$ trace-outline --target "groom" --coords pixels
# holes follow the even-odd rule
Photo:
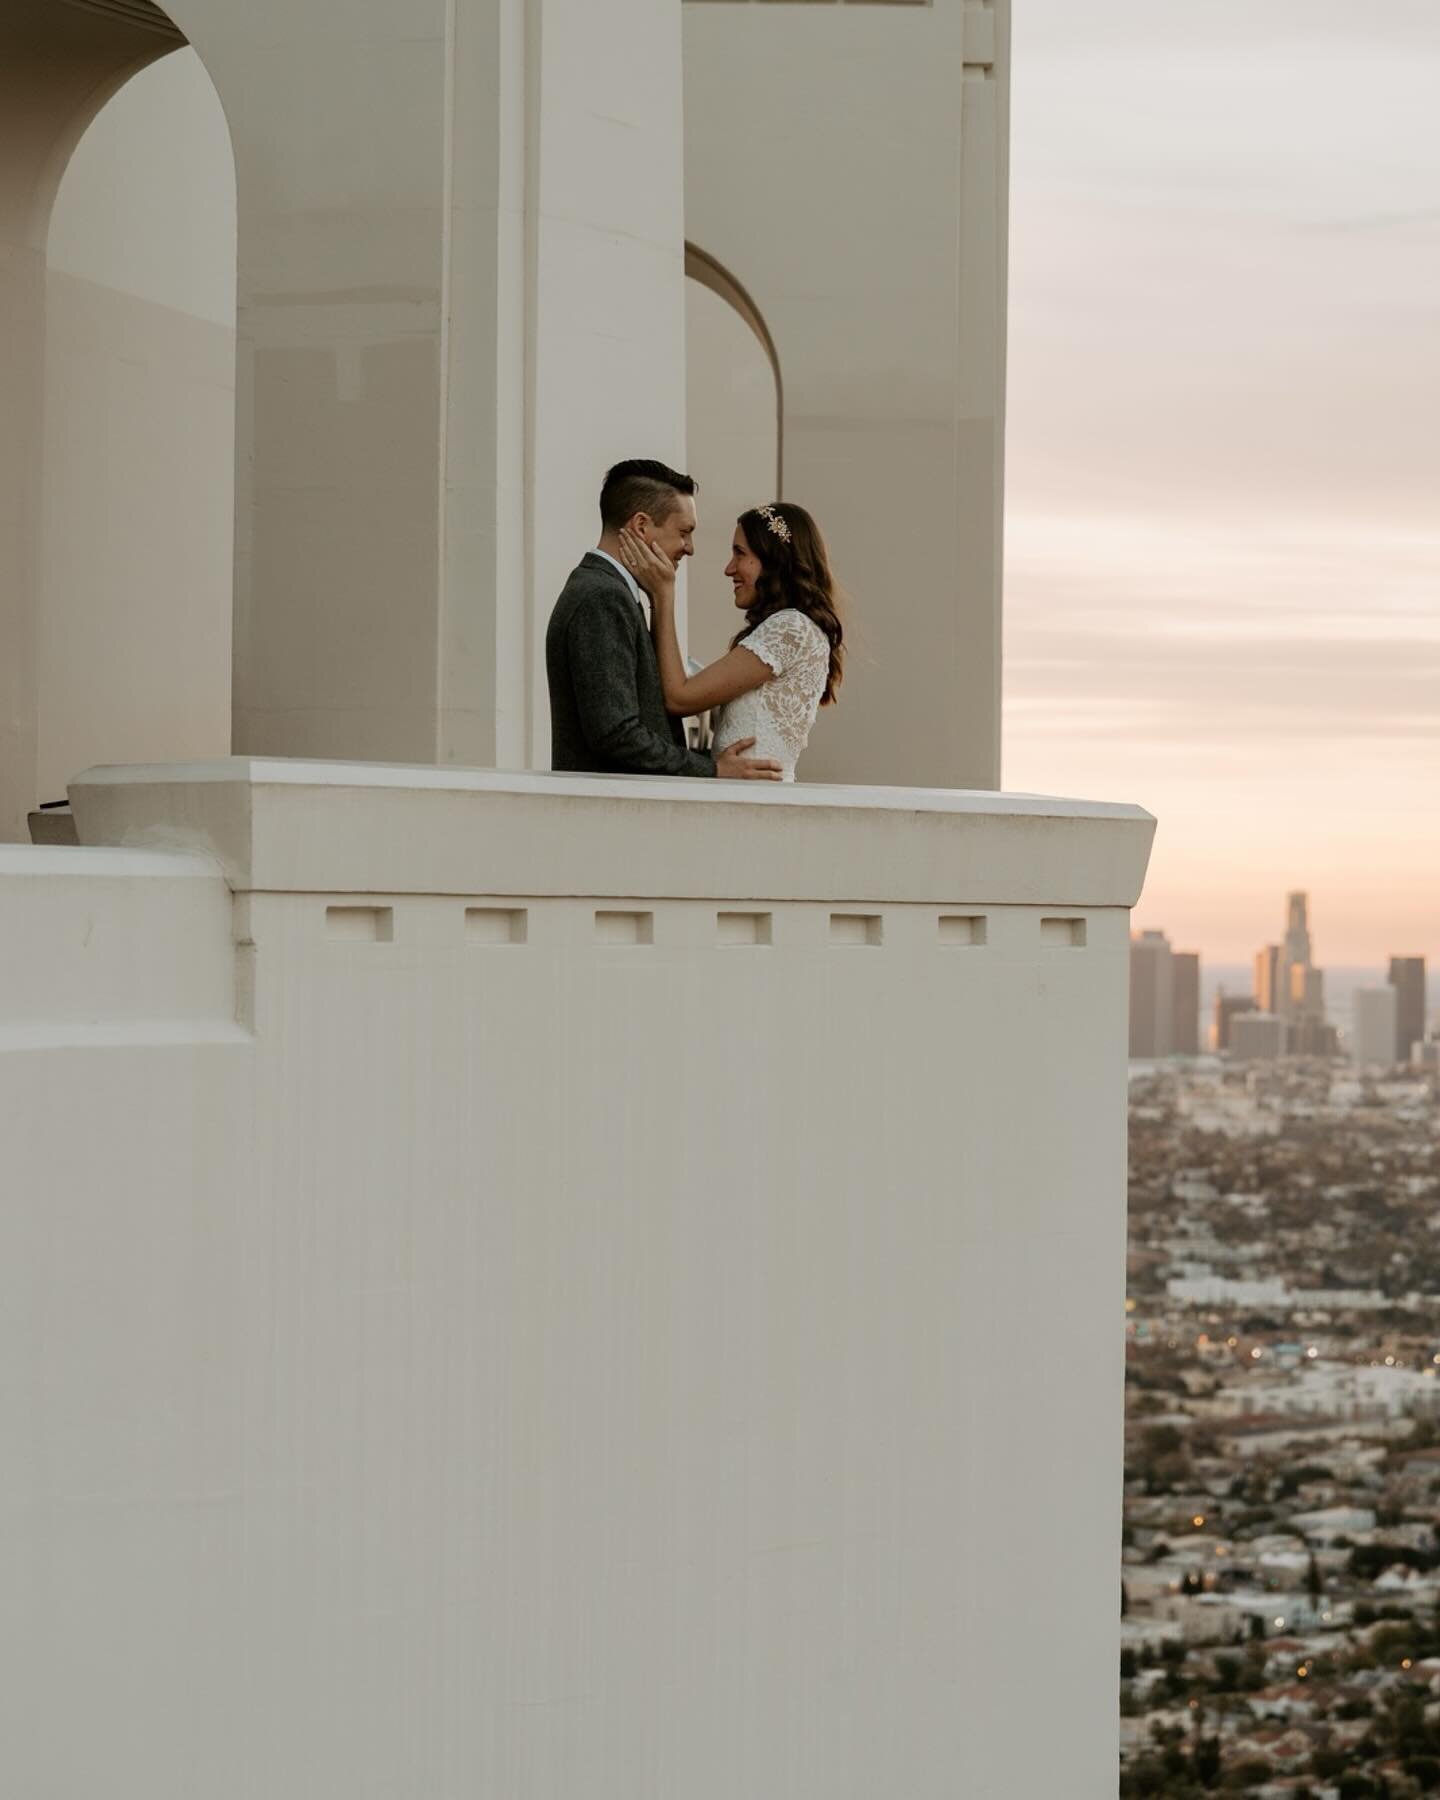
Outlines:
[[[745,758],[755,739],[741,739],[717,756],[687,748],[681,721],[665,711],[659,672],[638,585],[620,559],[620,531],[625,527],[663,552],[677,568],[692,553],[696,518],[694,479],[653,460],[637,459],[618,463],[606,475],[600,497],[602,531],[597,548],[587,553],[569,578],[553,610],[545,640],[552,727],[552,768],[558,770],[779,780],[782,772],[778,761]]]

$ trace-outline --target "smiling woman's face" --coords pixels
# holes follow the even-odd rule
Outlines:
[[[727,578],[731,579],[734,592],[734,605],[741,610],[748,610],[757,600],[757,585],[762,569],[761,561],[751,550],[741,526],[737,522],[732,543],[732,556],[724,571]]]

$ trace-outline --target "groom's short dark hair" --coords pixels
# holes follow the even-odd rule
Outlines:
[[[645,512],[659,525],[669,516],[681,496],[693,496],[698,486],[693,478],[652,459],[630,459],[616,464],[606,474],[600,496],[601,522],[606,531],[617,530],[638,512]]]

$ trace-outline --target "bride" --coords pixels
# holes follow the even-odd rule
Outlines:
[[[620,533],[625,564],[651,598],[652,631],[667,712],[684,717],[719,708],[713,727],[713,751],[753,736],[753,756],[778,760],[784,781],[794,781],[796,764],[820,706],[834,703],[843,675],[843,630],[836,610],[834,585],[823,540],[811,516],[800,506],[778,502],[745,511],[737,522],[725,572],[746,622],[725,656],[688,678],[675,626],[675,569],[669,558],[626,529]]]

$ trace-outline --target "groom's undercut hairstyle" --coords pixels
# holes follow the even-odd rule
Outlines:
[[[601,525],[608,531],[618,530],[639,512],[644,512],[658,525],[668,518],[682,496],[693,496],[698,488],[694,479],[656,460],[632,459],[617,464],[607,472],[600,495]]]

